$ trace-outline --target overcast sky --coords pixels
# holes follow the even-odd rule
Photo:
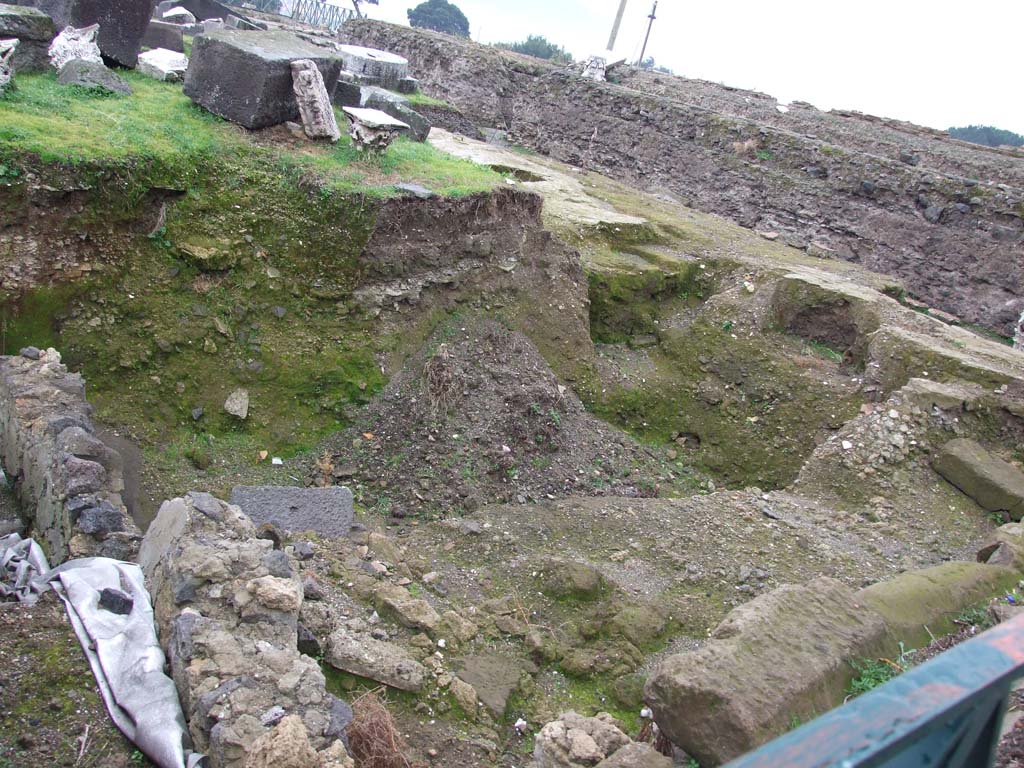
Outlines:
[[[647,54],[678,74],[766,92],[784,102],[805,100],[822,109],[847,108],[944,129],[954,125],[987,124],[1024,134],[1024,0],[956,0],[861,0],[839,3],[826,0],[699,0],[660,0]],[[470,20],[471,37],[479,42],[517,41],[538,33],[570,50],[578,58],[604,49],[619,0],[454,0]],[[628,0],[616,50],[617,58],[637,58],[653,0]],[[419,3],[406,0],[380,0],[380,6],[364,6],[369,16],[407,24],[406,10]]]

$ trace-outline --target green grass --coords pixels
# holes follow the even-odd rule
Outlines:
[[[136,73],[123,73],[135,92],[127,97],[97,95],[83,89],[61,86],[53,75],[18,75],[16,89],[0,101],[0,161],[11,175],[18,172],[18,158],[30,154],[45,162],[75,165],[116,161],[150,161],[187,176],[202,171],[209,160],[228,155],[242,156],[255,163],[268,163],[282,172],[313,171],[319,182],[328,189],[384,197],[396,194],[393,185],[402,182],[419,183],[442,195],[459,196],[492,189],[502,183],[502,177],[489,168],[447,155],[427,144],[400,139],[382,156],[366,156],[355,150],[346,134],[335,146],[291,141],[270,132],[250,133],[194,105],[178,85],[158,82]],[[339,114],[339,126],[346,126],[345,118]]]
[[[452,105],[445,101],[440,99],[434,98],[420,92],[410,94],[403,94],[408,101],[410,105],[416,106],[437,107],[447,109],[453,109]]]
[[[857,677],[852,680],[848,688],[848,694],[853,698],[884,684],[901,673],[886,661],[871,659],[863,659],[859,661],[852,661],[851,665],[857,673]]]

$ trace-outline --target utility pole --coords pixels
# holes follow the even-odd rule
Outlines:
[[[618,10],[607,46],[607,51],[612,51],[614,47],[625,8],[627,0],[620,0]]]
[[[653,23],[656,18],[657,0],[654,0],[653,8],[649,17],[649,23],[642,48],[639,60],[638,61],[638,66],[642,66],[647,45]]]

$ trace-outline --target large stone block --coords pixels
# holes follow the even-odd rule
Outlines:
[[[47,48],[57,32],[51,18],[37,9],[0,3],[0,39],[18,39],[19,43],[12,60],[14,72],[46,71],[48,67]]]
[[[927,644],[932,636],[942,635],[955,629],[954,620],[963,610],[989,598],[1004,588],[1011,588],[1021,576],[1015,569],[975,562],[949,562],[928,568],[906,572],[890,580],[877,583],[859,591],[856,596],[856,601],[869,607],[886,619],[893,641],[902,641],[909,647],[920,647]]]
[[[669,738],[705,765],[719,765],[788,730],[792,716],[807,718],[839,704],[852,675],[849,659],[875,655],[885,649],[886,625],[880,614],[858,604],[853,591],[835,579],[821,578],[802,586],[783,586],[733,610],[713,633],[708,643],[697,651],[671,656],[655,669],[644,690],[657,722]]]
[[[142,44],[151,49],[161,48],[181,53],[184,52],[183,35],[182,26],[153,19],[149,23]]]
[[[356,45],[339,45],[339,51],[345,62],[345,69],[359,76],[363,82],[375,81],[388,88],[397,88],[400,81],[408,76],[408,61],[403,57],[389,52]]]
[[[95,24],[100,24],[98,44],[104,57],[127,67],[134,67],[156,0],[18,0],[17,5],[34,7],[50,16],[59,30],[69,25],[80,28]]]
[[[321,72],[328,94],[334,89],[342,63],[336,55],[325,49],[304,41],[292,34],[281,31],[268,32],[226,29],[208,33],[196,38],[184,84],[184,92],[197,103],[215,114],[252,130],[279,124],[299,117],[299,109],[293,90],[291,62],[300,59],[310,59]]]
[[[245,514],[256,523],[271,523],[287,530],[298,531],[312,530],[324,536],[341,537],[348,533],[353,522],[353,496],[350,490],[344,487],[308,488],[281,486],[239,486],[232,489],[231,502],[239,506]]]
[[[973,440],[962,438],[951,440],[945,444],[933,464],[934,469],[944,478],[974,500],[986,511],[1006,511],[1014,521],[1020,521],[1024,512],[1024,474],[1017,468],[993,455]]]

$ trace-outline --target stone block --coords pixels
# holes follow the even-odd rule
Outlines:
[[[368,89],[364,88],[362,104],[363,108],[380,110],[409,126],[409,135],[414,141],[422,142],[426,140],[431,127],[429,121],[409,106],[404,99],[393,94],[387,94],[376,88]]]
[[[126,67],[134,67],[155,5],[155,0],[19,0],[16,4],[36,8],[50,16],[59,30],[67,26],[80,28],[99,23],[100,28],[97,42],[104,57]]]
[[[329,638],[325,660],[332,666],[345,672],[367,678],[400,690],[416,692],[421,689],[427,673],[424,667],[399,646],[377,640],[367,635],[357,635],[343,627],[337,629]]]
[[[320,71],[328,94],[335,88],[342,61],[325,49],[308,43],[289,33],[281,31],[263,32],[224,29],[204,34],[195,40],[190,65],[185,77],[184,92],[197,103],[215,114],[250,129],[256,129],[296,120],[299,116],[299,109],[293,90],[291,62],[300,59],[310,59]]]
[[[399,80],[396,88],[399,93],[408,94],[413,94],[419,92],[419,82],[416,78],[406,77]]]
[[[893,641],[901,641],[909,647],[921,647],[927,644],[932,636],[947,634],[956,628],[953,622],[962,611],[993,596],[1005,588],[1011,588],[1021,576],[1015,569],[974,562],[949,562],[928,568],[906,572],[890,580],[877,583],[859,591],[856,596],[856,601],[871,608],[886,620]]]
[[[408,60],[401,56],[384,51],[355,45],[339,45],[338,49],[345,62],[345,69],[362,78],[371,78],[387,88],[397,88],[399,81],[408,76]]]
[[[1019,521],[1024,513],[1024,473],[1012,465],[993,455],[973,440],[960,438],[949,441],[943,446],[933,464],[934,469],[944,478],[974,500],[986,511],[1006,511],[1013,521]]]
[[[655,719],[667,736],[702,764],[715,765],[727,762],[788,730],[792,716],[806,718],[829,709],[841,702],[853,673],[848,660],[883,653],[887,644],[886,625],[879,613],[858,604],[854,591],[836,580],[822,577],[802,586],[783,586],[734,609],[714,631],[708,643],[698,650],[669,657],[655,669],[645,687],[645,697],[654,711]]]
[[[50,43],[56,35],[56,29],[51,18],[37,9],[0,3],[0,40],[9,39],[18,39],[19,43],[11,61],[14,72],[47,71],[49,62],[47,52]]]
[[[142,45],[151,49],[160,48],[180,53],[184,52],[183,33],[182,28],[178,25],[154,19],[150,21],[142,41]]]
[[[324,536],[339,537],[347,535],[354,520],[352,492],[346,487],[308,488],[277,486],[239,486],[232,489],[231,503],[236,505],[257,524],[271,523],[281,528],[294,531],[312,530]]]
[[[188,60],[185,54],[161,48],[140,53],[137,69],[141,73],[158,80],[176,82],[181,80],[188,66]]]
[[[340,107],[359,107],[361,103],[362,93],[361,87],[356,83],[339,79],[336,85],[333,95],[333,103]]]
[[[120,76],[100,63],[81,60],[72,60],[63,66],[58,77],[58,82],[63,85],[74,86],[90,90],[125,95],[129,95],[133,92],[131,86]]]

